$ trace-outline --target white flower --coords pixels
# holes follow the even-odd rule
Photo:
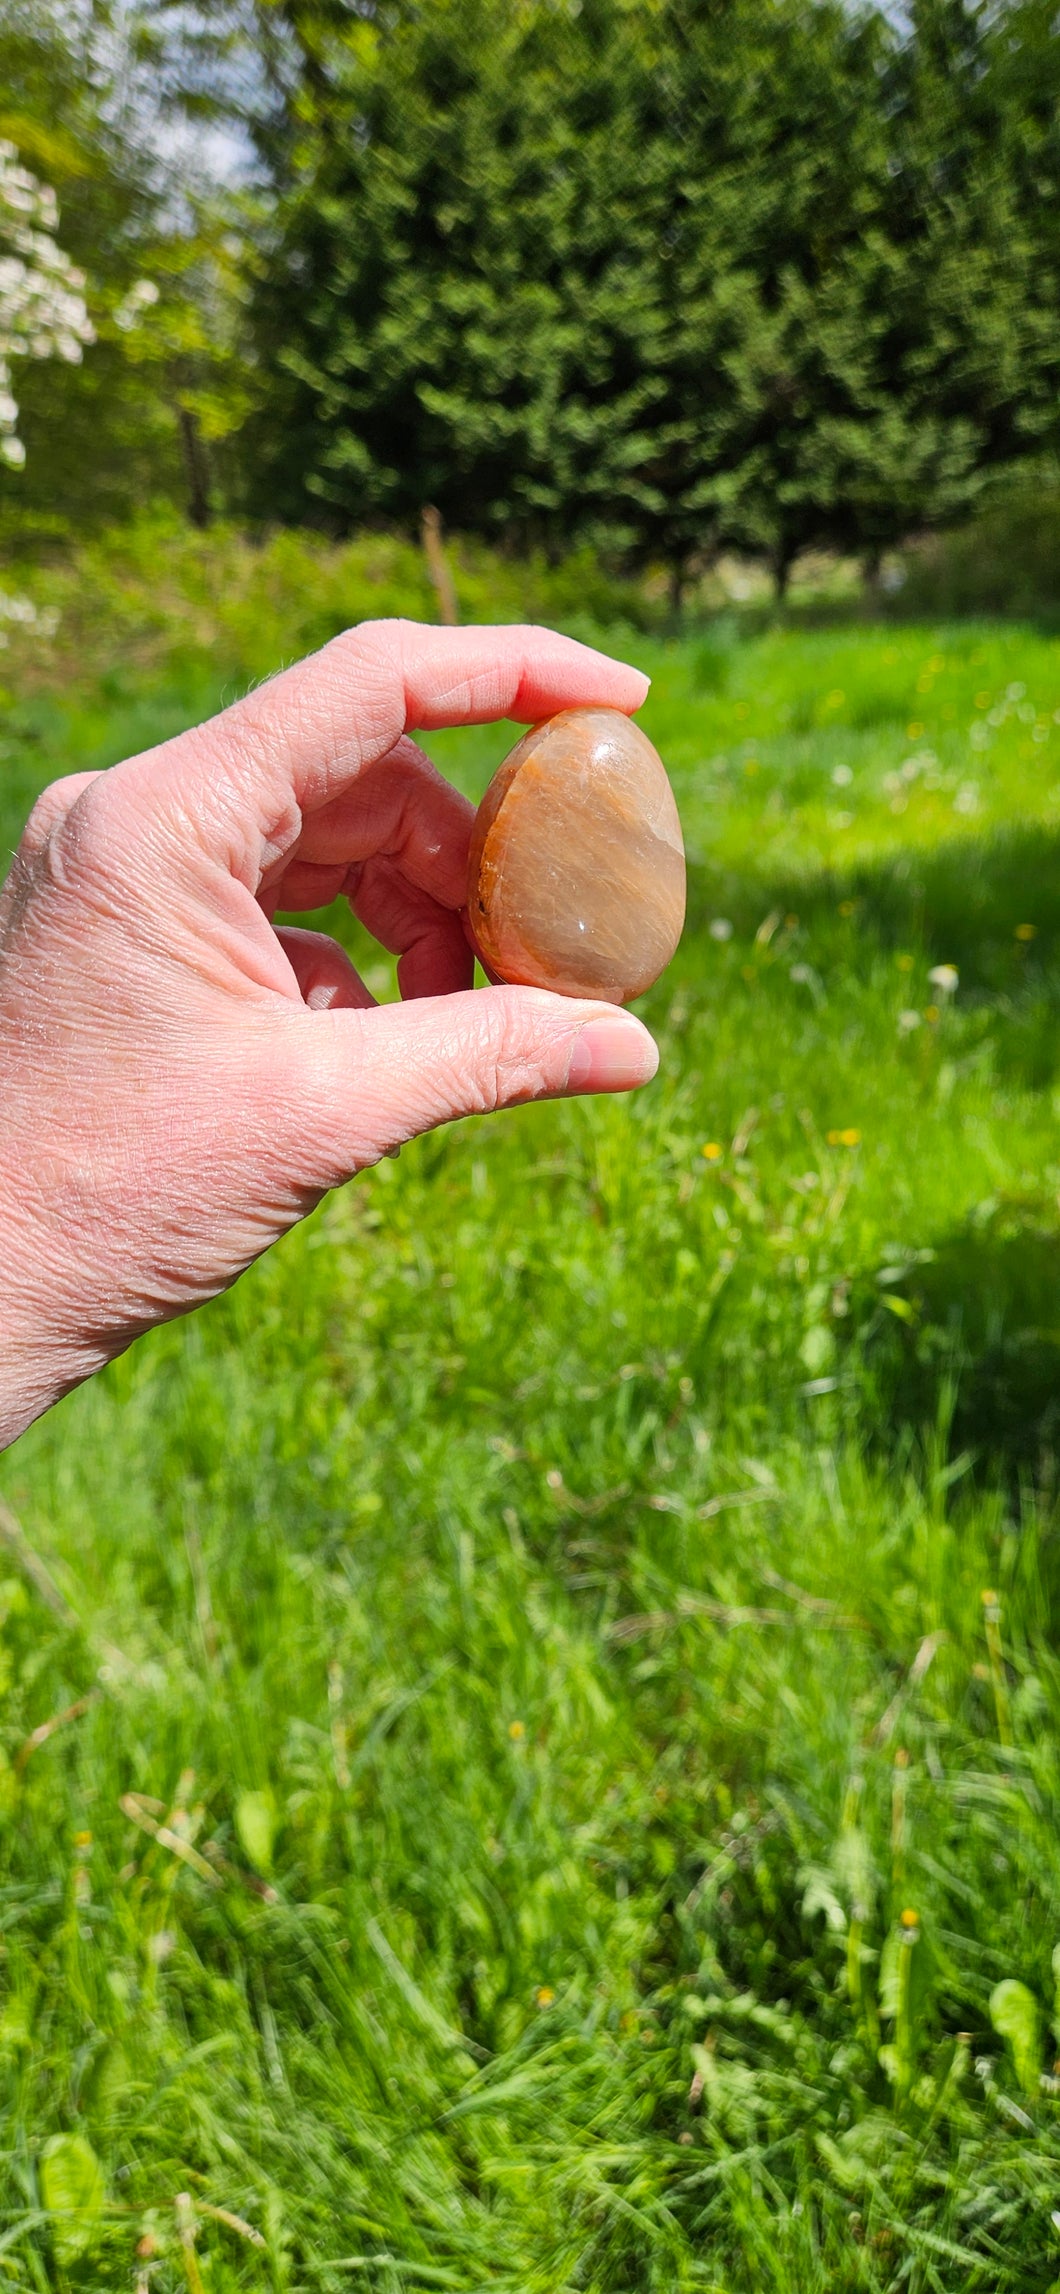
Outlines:
[[[959,981],[959,974],[955,965],[942,963],[930,969],[928,975],[929,982],[944,996],[952,995],[956,991]]]
[[[833,784],[838,787],[845,787],[851,785],[853,778],[853,771],[848,765],[840,764],[834,768],[831,776]]]
[[[135,282],[114,314],[116,324],[124,331],[129,331],[139,323],[145,311],[160,301],[160,290],[154,281],[144,278]]]
[[[58,225],[58,207],[54,190],[18,164],[17,148],[7,139],[0,139],[0,460],[12,469],[23,467],[25,450],[16,434],[18,409],[11,385],[9,361],[12,357],[59,357],[72,364],[81,360],[83,346],[96,339],[83,297],[84,276],[72,265],[53,235]]]
[[[898,1029],[901,1034],[909,1034],[921,1025],[921,1015],[917,1010],[907,1009],[900,1012],[898,1016]]]
[[[977,787],[969,783],[959,789],[953,801],[953,811],[960,815],[972,815],[979,807],[979,792]]]
[[[709,934],[717,942],[727,942],[733,936],[733,924],[726,918],[715,918],[709,925]]]

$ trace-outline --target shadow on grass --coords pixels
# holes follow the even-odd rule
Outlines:
[[[712,915],[731,915],[740,931],[752,935],[766,912],[795,913],[819,947],[843,925],[846,957],[858,969],[873,952],[910,951],[930,964],[954,964],[959,972],[962,1008],[978,1010],[980,1039],[991,1042],[998,1071],[1029,1088],[1044,1088],[1060,1068],[1060,832],[1035,823],[955,839],[928,852],[904,847],[873,865],[823,872],[814,878],[720,880],[708,866],[690,869],[687,943],[706,932]]]
[[[904,1267],[888,1267],[863,1282],[852,1298],[852,1329],[872,1395],[877,1423],[890,1443],[903,1428],[921,1439],[941,1430],[951,1455],[969,1451],[982,1472],[1015,1483],[1027,1480],[1048,1495],[1056,1494],[1060,1461],[1060,1232],[1049,1204],[1014,1200],[993,1205]]]

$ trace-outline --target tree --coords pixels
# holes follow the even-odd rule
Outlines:
[[[276,395],[258,435],[268,499],[341,525],[377,513],[411,522],[429,500],[456,526],[562,538],[574,524],[634,528],[638,486],[630,440],[657,390],[655,345],[665,324],[654,253],[665,216],[656,137],[640,133],[640,90],[650,79],[650,13],[596,0],[568,16],[533,0],[424,0],[424,6],[346,23],[327,51],[324,90],[301,91],[307,122],[299,168],[279,202],[278,227],[255,313],[259,347]]]
[[[285,20],[312,25],[313,83],[299,83],[300,145],[268,131],[288,170],[254,314],[271,397],[257,435],[270,503],[344,524],[374,513],[411,521],[428,498],[456,525],[566,540],[589,531],[639,561],[663,559],[678,597],[689,563],[728,542],[769,549],[782,580],[796,551],[838,526],[842,472],[874,411],[858,265],[865,229],[885,191],[888,153],[878,89],[886,26],[825,0],[589,1],[578,13],[524,0],[425,0],[342,18],[287,7]]]
[[[263,190],[256,270],[249,286],[253,362],[242,370],[230,335],[247,503],[259,513],[343,528],[375,517],[415,526],[429,502],[454,526],[559,546],[586,535],[637,562],[665,562],[678,599],[689,568],[725,545],[766,551],[782,588],[798,552],[821,541],[861,551],[870,563],[912,527],[950,522],[1055,436],[1059,261],[1058,43],[1047,0],[911,0],[909,19],[843,0],[317,0],[221,0],[197,18],[166,0],[143,0],[172,86],[192,110],[226,109],[257,148]]]
[[[12,388],[11,359],[59,357],[69,363],[80,363],[84,346],[95,338],[83,296],[84,277],[65,256],[54,235],[58,227],[58,207],[54,191],[19,164],[15,145],[0,137],[0,459],[12,468],[22,468],[26,451],[17,431],[18,409]]]
[[[16,195],[28,199],[25,183],[43,176],[56,188],[70,270],[62,287],[54,254],[45,263],[55,291],[82,297],[78,321],[34,335],[40,349],[53,339],[59,355],[20,366],[18,439],[25,449],[24,468],[8,453],[9,474],[0,483],[0,530],[11,547],[131,514],[153,499],[187,504],[193,514],[206,515],[217,472],[205,460],[217,440],[226,445],[245,413],[251,391],[241,349],[239,312],[245,273],[227,202],[211,198],[183,157],[163,157],[151,107],[157,51],[129,9],[96,0],[91,8],[61,6],[60,0],[0,0],[0,133],[14,152]],[[35,218],[23,217],[38,244],[50,234],[51,200],[42,186]]]

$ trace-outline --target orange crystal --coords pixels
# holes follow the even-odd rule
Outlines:
[[[484,963],[504,981],[543,987],[563,994],[626,1003],[647,990],[670,961],[683,929],[686,890],[684,851],[676,804],[660,757],[641,729],[623,714],[603,707],[567,710],[529,729],[500,767],[479,809],[471,839],[468,906],[472,932]]]

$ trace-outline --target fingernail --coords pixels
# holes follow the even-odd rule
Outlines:
[[[628,1090],[650,1081],[657,1071],[659,1063],[658,1049],[645,1028],[633,1017],[616,1013],[614,1017],[600,1018],[586,1024],[574,1040],[569,1063],[566,1088],[570,1094]]]

